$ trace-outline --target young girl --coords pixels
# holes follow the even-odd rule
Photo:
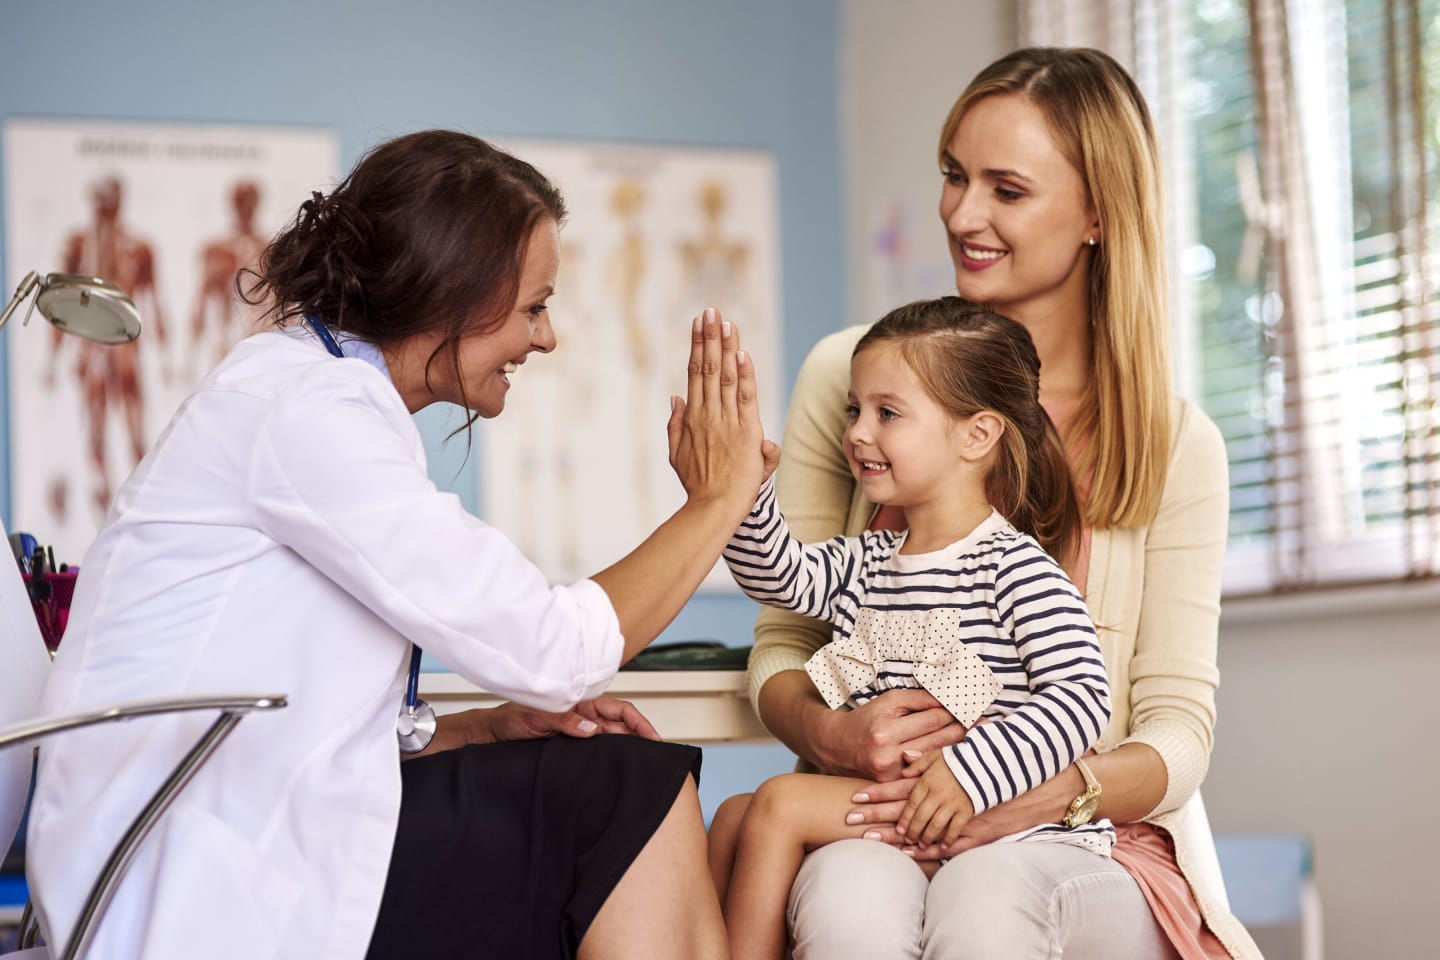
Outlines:
[[[753,599],[831,622],[834,639],[811,658],[806,670],[831,708],[851,709],[892,688],[921,688],[931,694],[969,731],[960,744],[909,759],[906,775],[920,777],[898,821],[901,835],[918,846],[954,842],[968,818],[1036,786],[1081,759],[1099,737],[1110,717],[1108,684],[1095,633],[1080,595],[1050,554],[1065,557],[1075,547],[1081,518],[1060,441],[1038,398],[1039,360],[1025,327],[957,296],[900,307],[872,326],[853,351],[845,455],[871,502],[904,508],[908,531],[881,530],[807,546],[792,540],[768,482],[724,554],[736,581]],[[765,782],[754,795],[730,799],[717,813],[711,832],[711,860],[736,960],[782,956],[787,945],[783,909],[804,855],[818,846],[865,833],[864,824],[842,825],[863,779],[788,773]],[[1008,838],[1071,843],[1108,856],[1114,833],[1108,820],[1092,821],[1093,804],[1078,801],[1063,823],[1037,826]]]

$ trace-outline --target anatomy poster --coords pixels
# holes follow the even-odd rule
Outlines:
[[[130,293],[142,316],[142,335],[130,346],[100,346],[57,332],[37,314],[22,328],[23,309],[7,327],[13,530],[24,530],[55,546],[57,561],[78,562],[96,531],[112,496],[189,390],[254,323],[258,311],[240,302],[233,291],[236,272],[253,262],[268,238],[289,221],[312,189],[329,190],[337,179],[339,151],[335,134],[325,129],[29,119],[8,119],[3,130],[6,291],[12,293],[28,271],[84,274],[112,281]]]
[[[561,231],[561,265],[550,313],[559,346],[552,355],[534,355],[514,376],[504,416],[486,422],[481,480],[485,518],[509,534],[555,583],[568,582],[594,573],[626,554],[682,503],[683,491],[668,464],[665,429],[671,394],[684,395],[691,319],[707,306],[714,305],[741,328],[742,346],[754,360],[767,434],[779,438],[781,392],[778,238],[778,207],[774,160],[767,152],[538,141],[500,141],[555,182],[565,196],[570,216]],[[705,582],[708,589],[734,589],[721,564]]]

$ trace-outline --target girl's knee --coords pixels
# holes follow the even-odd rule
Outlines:
[[[711,820],[711,832],[732,833],[737,831],[754,795],[750,793],[744,793],[731,796],[722,802],[717,808]]]
[[[804,810],[800,774],[779,774],[761,783],[749,798],[746,808],[747,823],[746,830],[757,829],[763,832],[788,832],[790,822]]]

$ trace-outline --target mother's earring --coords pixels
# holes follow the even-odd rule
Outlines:
[[[1085,241],[1086,244],[1092,247],[1097,245],[1098,241],[1094,236],[1088,236]]]

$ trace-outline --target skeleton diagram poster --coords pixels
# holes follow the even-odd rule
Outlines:
[[[4,125],[6,292],[13,291],[28,271],[86,274],[109,280],[129,292],[142,316],[142,336],[134,344],[108,348],[60,334],[39,318],[22,328],[17,314],[8,327],[13,530],[25,530],[54,545],[57,561],[80,562],[115,490],[153,441],[190,388],[254,322],[256,312],[234,297],[234,276],[292,216],[312,189],[331,189],[338,175],[337,137],[323,129],[11,119]]]
[[[683,502],[683,490],[669,466],[665,430],[671,394],[684,395],[691,319],[707,306],[716,306],[741,329],[742,346],[753,358],[760,387],[761,410],[768,434],[778,437],[781,387],[776,175],[773,157],[760,151],[668,148],[540,141],[505,141],[501,144],[535,165],[564,193],[570,216],[561,231],[561,264],[550,313],[559,346],[548,356],[534,355],[514,376],[504,415],[485,423],[481,500],[486,519],[503,530],[558,584],[590,575],[625,555]],[[706,580],[707,589],[735,589],[722,563]]]

